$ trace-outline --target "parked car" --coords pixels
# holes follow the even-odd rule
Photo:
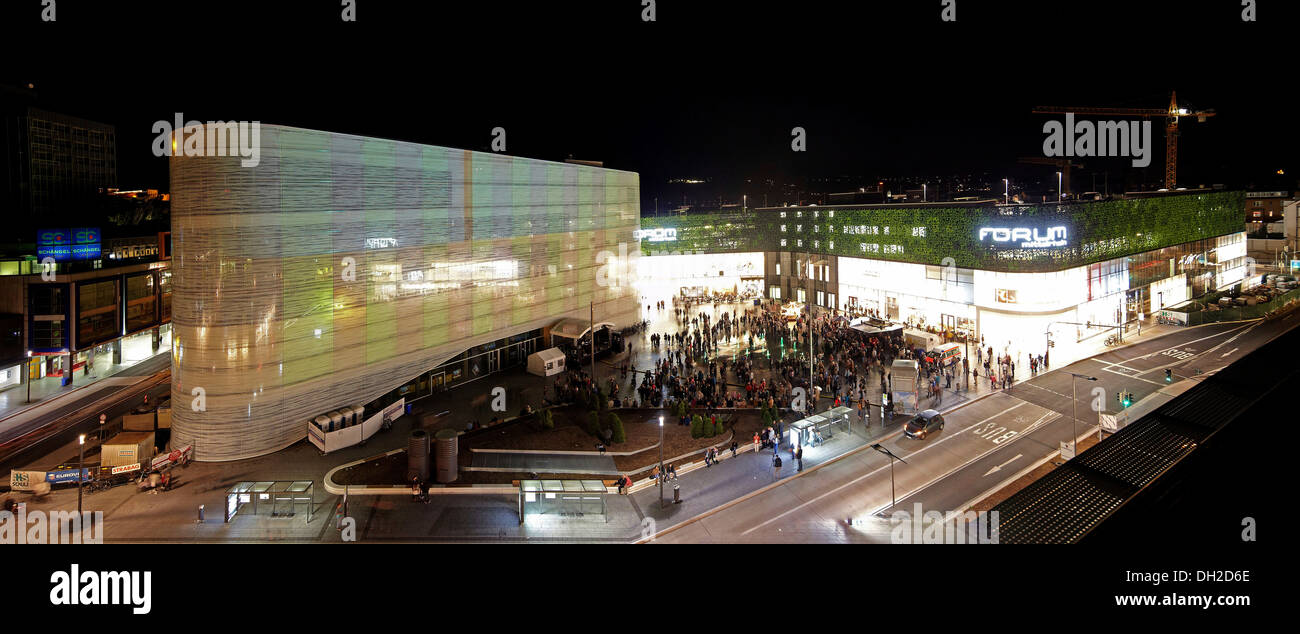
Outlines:
[[[919,413],[905,424],[904,429],[904,433],[907,437],[912,438],[923,439],[933,432],[939,431],[943,429],[944,423],[943,417],[936,410],[928,409]]]

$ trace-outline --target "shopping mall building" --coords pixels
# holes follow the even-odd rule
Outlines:
[[[785,302],[806,302],[847,315],[869,311],[893,321],[971,334],[1001,354],[1044,354],[1050,333],[1052,360],[1069,362],[1094,346],[1080,345],[1151,316],[1196,296],[1241,282],[1247,273],[1241,192],[1198,191],[1185,193],[1068,204],[1002,205],[995,201],[874,206],[791,207],[643,218],[639,284],[659,294],[760,293],[764,297]]]
[[[242,168],[240,157],[172,156],[171,161],[173,251],[173,444],[193,444],[199,460],[232,460],[270,453],[303,439],[313,417],[405,389],[425,395],[438,388],[474,380],[522,359],[546,344],[547,329],[561,319],[574,318],[625,325],[637,319],[637,299],[625,271],[611,270],[610,256],[635,243],[639,217],[639,179],[636,173],[262,124],[260,163]]]

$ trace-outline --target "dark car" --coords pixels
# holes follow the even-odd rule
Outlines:
[[[906,423],[904,427],[904,433],[907,437],[922,439],[928,436],[930,433],[942,430],[944,425],[943,417],[935,410],[931,409],[927,409],[917,415]]]

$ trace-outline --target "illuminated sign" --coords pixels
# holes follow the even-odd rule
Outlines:
[[[1021,248],[1034,248],[1057,247],[1066,245],[1067,230],[1065,226],[1049,227],[1044,231],[1034,228],[1017,227],[1013,228],[979,228],[979,241],[984,242],[986,238],[991,238],[992,242],[999,246],[1008,246],[1004,243],[1010,243]]]
[[[1017,303],[1016,298],[1016,290],[1000,289],[995,289],[995,298],[998,303]]]
[[[367,238],[365,242],[365,247],[368,249],[390,248],[399,246],[396,238]]]
[[[65,246],[72,243],[72,239],[71,232],[66,229],[47,229],[38,231],[37,241],[37,245],[42,247],[49,246]]]
[[[635,230],[633,233],[634,238],[646,240],[650,242],[677,241],[677,229],[673,228],[656,228],[652,229]]]
[[[98,228],[75,228],[71,230],[72,238],[72,244],[98,244],[100,241],[100,232]]]
[[[101,236],[99,228],[75,228],[70,230],[64,229],[49,229],[38,231],[37,242],[37,257],[43,260],[48,257],[58,261],[99,259],[101,255]]]

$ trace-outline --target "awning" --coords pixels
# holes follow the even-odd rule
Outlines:
[[[551,335],[576,340],[581,338],[591,331],[591,324],[588,320],[584,320],[571,318],[566,318],[556,323],[551,329]],[[613,322],[595,322],[596,329],[605,326],[614,327]]]

